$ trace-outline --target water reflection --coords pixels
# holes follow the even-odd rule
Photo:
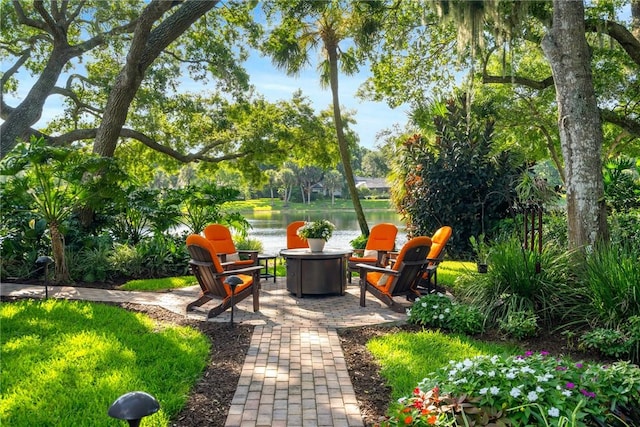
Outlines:
[[[257,211],[252,214],[243,214],[252,226],[249,233],[250,237],[259,240],[263,243],[265,253],[275,254],[286,247],[286,227],[289,223],[299,220],[312,221],[322,219],[327,219],[337,226],[332,237],[327,243],[326,248],[337,249],[347,249],[351,247],[349,242],[361,234],[355,213],[346,211],[330,211],[324,212],[320,211],[306,214],[285,212]],[[406,235],[405,228],[398,214],[393,211],[375,211],[364,212],[370,229],[375,223],[389,222],[397,225],[399,230],[395,245],[399,248],[406,242]]]

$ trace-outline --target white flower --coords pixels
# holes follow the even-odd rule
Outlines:
[[[554,407],[551,407],[548,411],[548,415],[552,417],[558,417],[559,415],[559,409]]]
[[[485,375],[484,371],[480,370],[479,370],[475,373],[479,376],[481,376]]]
[[[427,303],[426,302],[422,302],[421,306],[426,308],[427,307]]]
[[[544,392],[544,389],[539,386],[536,387],[536,392],[540,393]]]
[[[437,319],[438,317],[438,315],[433,315],[433,319]]]
[[[504,376],[508,379],[514,379],[516,376],[514,372],[511,371],[509,372]]]
[[[449,313],[450,311],[449,307],[448,309],[447,307],[444,311],[445,313]]]
[[[411,309],[409,308],[406,309],[406,314],[407,316],[411,316]]]
[[[484,395],[486,395],[488,391],[488,388],[482,388],[479,390],[479,394]]]
[[[487,374],[488,376],[492,378],[495,377],[496,373],[495,375],[495,371],[491,370],[493,371],[489,371]]]
[[[521,395],[522,392],[521,392],[520,388],[516,387],[515,387],[511,389],[510,394],[512,397],[516,398]]]
[[[431,307],[435,310],[439,308],[439,305],[435,305]]]
[[[471,361],[472,360],[466,359],[462,362],[464,366],[468,368],[472,366],[473,366],[473,362]]]
[[[572,394],[573,393],[569,390],[566,390],[562,391],[562,394],[567,397],[570,397]]]
[[[490,393],[493,395],[498,395],[500,391],[499,387],[493,386],[490,389]]]
[[[437,317],[441,320],[444,319],[444,315],[442,314],[441,314]]]
[[[527,399],[531,402],[535,402],[538,398],[538,394],[534,391],[530,391],[527,395]]]
[[[534,370],[528,366],[524,366],[519,370],[523,373],[535,373],[535,370]]]

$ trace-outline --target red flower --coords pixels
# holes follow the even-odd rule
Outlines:
[[[427,418],[427,423],[433,425],[435,425],[437,421],[437,416],[433,415]]]
[[[404,423],[407,424],[411,424],[413,420],[412,416],[408,415],[410,416],[408,416],[404,419]]]

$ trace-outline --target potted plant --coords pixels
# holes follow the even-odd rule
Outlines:
[[[484,239],[484,234],[480,234],[477,238],[475,236],[471,236],[469,240],[473,249],[475,253],[476,257],[477,268],[479,273],[486,273],[488,270],[488,259],[490,250],[487,244]]]
[[[331,236],[336,227],[332,223],[326,220],[317,220],[319,221],[307,222],[301,227],[297,231],[298,236],[306,240],[312,252],[322,252],[325,243]]]

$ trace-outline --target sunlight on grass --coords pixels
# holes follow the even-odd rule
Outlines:
[[[130,291],[164,291],[172,289],[187,287],[197,285],[197,279],[193,276],[181,276],[177,277],[173,277],[150,279],[141,279],[129,281],[120,287],[120,289]]]
[[[438,277],[438,285],[449,287],[454,287],[455,281],[458,276],[476,268],[476,264],[472,262],[458,261],[452,261],[444,260],[438,267],[437,273]]]
[[[191,389],[206,366],[210,345],[207,338],[192,328],[163,325],[140,313],[135,313],[105,304],[51,299],[45,300],[4,303],[0,308],[1,333],[0,338],[0,357],[2,361],[0,407],[0,425],[22,426],[45,425],[86,426],[114,426],[114,420],[106,415],[106,410],[119,396],[130,391],[143,390],[155,396],[160,403],[161,411],[144,419],[144,426],[168,426],[170,418],[182,408]]]
[[[259,198],[261,199],[243,200],[230,202],[226,202],[223,206],[225,210],[243,212],[266,211],[291,211],[298,212],[315,211],[319,209],[324,211],[329,210],[353,210],[353,202],[349,199],[336,199],[333,205],[328,200],[319,200],[313,201],[309,204],[305,203],[298,203],[290,202],[285,205],[283,201],[279,199]],[[364,211],[381,210],[393,210],[393,207],[388,199],[366,199],[360,200]]]
[[[438,331],[431,331],[426,330],[417,333],[401,332],[374,338],[367,343],[367,347],[374,356],[381,366],[381,375],[387,380],[387,384],[392,387],[392,396],[394,400],[410,394],[420,381],[438,368],[447,365],[450,360],[461,360],[479,355],[508,354],[518,354],[523,351],[517,347],[497,345],[474,340],[464,336],[447,335]]]

